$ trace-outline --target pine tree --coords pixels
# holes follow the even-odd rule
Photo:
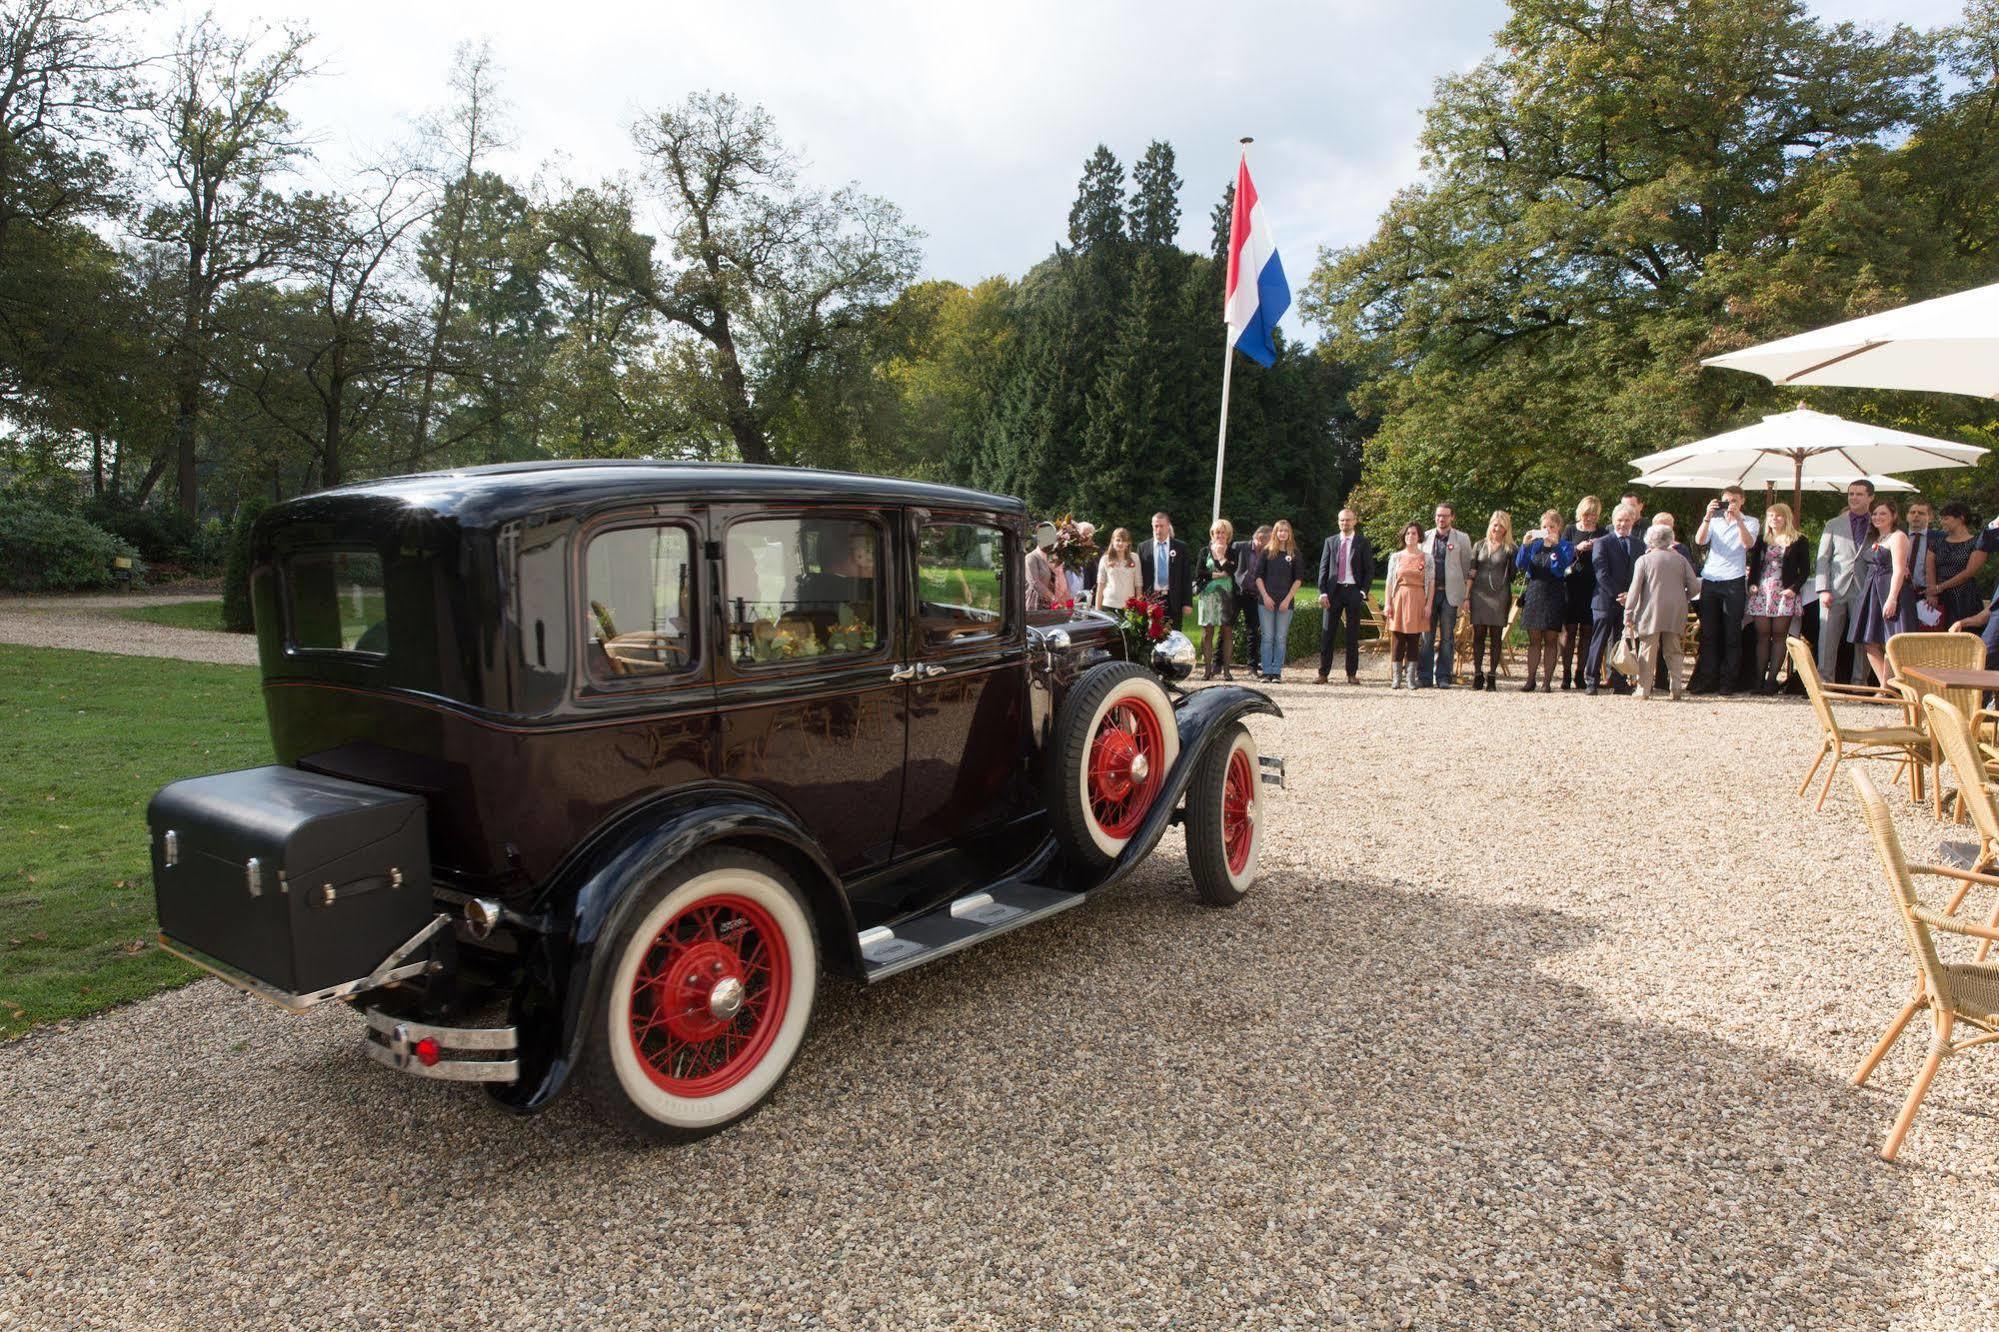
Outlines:
[[[1071,248],[1080,254],[1125,240],[1125,219],[1122,166],[1107,146],[1100,143],[1086,161],[1076,198],[1069,216],[1068,238]]]
[[[1133,242],[1142,247],[1162,247],[1174,245],[1177,239],[1180,217],[1179,192],[1183,184],[1175,171],[1175,154],[1170,144],[1155,139],[1133,170],[1135,189],[1130,199],[1129,234]]]

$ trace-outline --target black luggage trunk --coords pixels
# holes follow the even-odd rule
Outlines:
[[[159,790],[147,809],[160,930],[172,941],[207,955],[291,996],[307,995],[368,976],[394,949],[415,935],[433,915],[424,800],[419,796],[283,767],[271,766],[179,781]]]

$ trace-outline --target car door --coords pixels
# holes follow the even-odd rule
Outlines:
[[[909,673],[902,660],[899,510],[851,507],[732,505],[712,516],[720,590],[715,674],[722,774],[766,792],[800,818],[842,877],[862,874],[887,862],[893,854],[901,799]]]
[[[916,667],[910,688],[908,738],[897,846],[898,858],[963,839],[1029,812],[1035,802],[1029,777],[1027,672],[1018,539],[1012,528],[993,514],[912,509],[906,517],[906,543],[912,554],[909,573],[908,660]]]

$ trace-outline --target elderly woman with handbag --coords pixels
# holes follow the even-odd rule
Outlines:
[[[1649,699],[1654,691],[1655,671],[1663,655],[1672,700],[1683,698],[1683,657],[1680,646],[1691,600],[1700,590],[1699,580],[1688,561],[1673,548],[1672,530],[1656,524],[1645,533],[1647,552],[1636,561],[1625,600],[1627,635],[1636,636],[1638,661],[1636,698]]]

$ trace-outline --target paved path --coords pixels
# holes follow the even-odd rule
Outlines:
[[[59,597],[0,597],[0,641],[39,647],[66,648],[213,663],[253,665],[258,661],[254,636],[190,629],[123,618],[115,613],[122,608],[214,600],[214,595],[134,594],[107,594]]]
[[[209,981],[0,1051],[0,1326],[985,1327],[1991,1327],[1998,1323],[1999,1050],[1949,1061],[1896,1167],[1873,1155],[1923,1053],[1914,1034],[1862,1091],[1846,1078],[1907,993],[1911,968],[1849,791],[1818,815],[1792,795],[1814,735],[1808,710],[1787,700],[1652,702],[1562,694],[1389,693],[1378,681],[1357,689],[1280,685],[1286,719],[1255,721],[1265,749],[1288,757],[1292,790],[1271,800],[1261,882],[1236,910],[1195,905],[1177,832],[1137,876],[1096,903],[868,990],[830,984],[800,1063],[772,1105],[737,1129],[687,1148],[636,1149],[571,1099],[538,1119],[510,1119],[475,1092],[398,1076],[362,1058],[355,1015],[332,1007],[297,1019]],[[1939,829],[1897,794],[1897,815],[1917,856],[1930,855]]]

